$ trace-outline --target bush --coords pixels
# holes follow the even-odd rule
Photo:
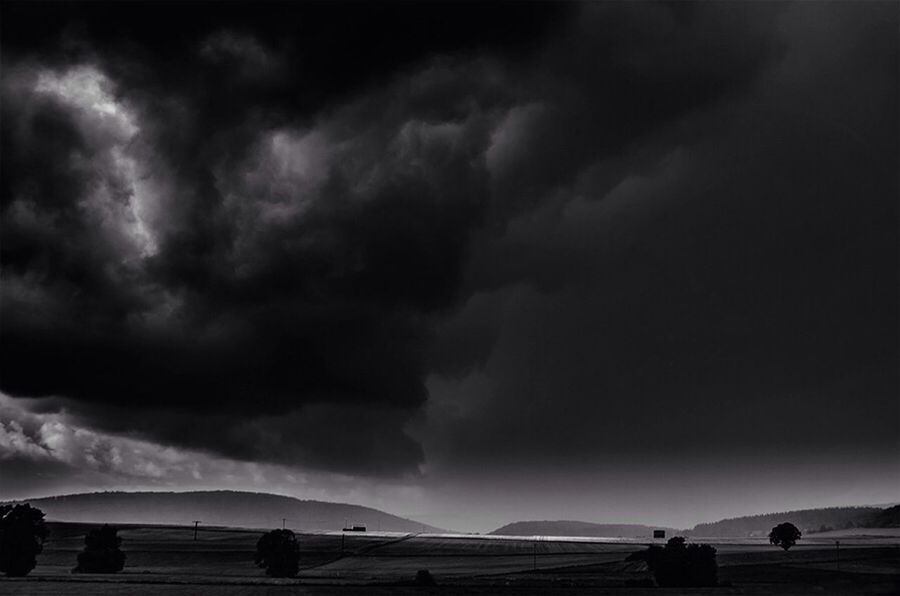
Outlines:
[[[72,570],[76,573],[115,573],[123,569],[126,556],[120,549],[122,539],[117,534],[117,528],[105,525],[100,528],[93,528],[85,537],[85,549],[77,557],[77,566]]]
[[[716,549],[709,545],[692,544],[686,545],[683,537],[673,537],[667,543],[665,547],[651,546],[646,550],[631,555],[625,560],[645,560],[660,587],[705,587],[717,585],[717,572]]]
[[[49,534],[44,521],[44,514],[40,509],[34,508],[27,504],[0,505],[0,572],[12,577],[21,577],[27,575],[36,565],[36,556],[42,552],[44,542]]]
[[[420,586],[436,586],[437,584],[434,578],[428,569],[424,569],[422,570],[418,570],[414,582],[415,585]]]
[[[625,580],[625,587],[655,587],[653,580],[644,578],[640,579],[632,579],[634,578]]]
[[[268,532],[258,540],[255,558],[255,562],[258,567],[266,569],[266,574],[273,577],[293,577],[299,572],[299,545],[295,535],[291,530],[283,529]]]

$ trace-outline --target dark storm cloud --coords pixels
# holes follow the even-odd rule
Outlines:
[[[584,3],[579,14],[539,57],[534,77],[522,91],[517,105],[496,132],[495,144],[488,153],[496,208],[503,209],[502,217],[534,207],[553,192],[570,187],[584,167],[619,154],[686,113],[703,108],[729,94],[744,90],[762,66],[777,56],[783,42],[770,33],[777,11],[772,7],[640,3],[630,8],[618,3]],[[611,175],[614,184],[628,171],[620,166]]]
[[[452,343],[462,329],[487,329],[486,342],[470,351],[484,358],[461,379],[433,379],[433,414],[445,436],[423,433],[432,460],[460,458],[486,467],[523,465],[590,469],[599,462],[658,461],[706,466],[711,471],[751,452],[770,464],[805,456],[863,462],[898,454],[897,282],[897,51],[895,6],[804,5],[787,7],[774,26],[787,45],[746,90],[704,110],[694,111],[634,149],[617,155],[613,166],[638,165],[611,187],[607,163],[591,164],[563,194],[563,207],[510,221],[502,240],[483,243],[472,257],[471,284],[483,288],[445,332]]]
[[[521,453],[538,420],[552,427],[556,454],[574,446],[564,438],[576,412],[583,422],[598,404],[647,399],[662,411],[679,409],[658,395],[673,384],[686,396],[717,357],[732,363],[711,373],[712,384],[764,373],[775,386],[798,361],[795,381],[841,362],[844,350],[822,351],[886,313],[879,298],[864,306],[853,288],[835,293],[839,278],[857,274],[855,289],[874,281],[856,266],[871,255],[873,276],[887,264],[878,256],[890,234],[880,162],[858,157],[841,136],[797,125],[792,116],[749,118],[752,103],[780,109],[804,63],[785,63],[797,41],[780,5],[602,4],[581,6],[403,7],[288,8],[280,3],[252,11],[230,4],[218,15],[133,4],[103,28],[98,4],[77,15],[60,6],[12,9],[4,20],[2,231],[3,294],[0,390],[15,396],[54,396],[93,426],[246,459],[276,461],[355,473],[384,474],[413,472],[426,456],[405,427],[426,402],[428,374],[463,375],[481,367],[491,378],[475,419],[454,417],[472,446],[494,449],[493,435]],[[885,75],[878,28],[867,46],[838,64],[864,90]],[[856,113],[848,103],[829,103],[836,91],[815,78],[817,121]],[[873,144],[872,154],[892,150],[871,121],[843,122]],[[863,188],[851,219],[836,217],[840,197]],[[851,242],[841,251],[824,244],[841,221]],[[719,395],[705,386],[690,401],[697,410]],[[640,212],[618,216],[608,194]],[[643,424],[635,410],[613,406],[632,425]],[[782,164],[812,146],[820,148],[789,168]],[[614,226],[623,217],[636,221],[626,235]],[[833,338],[823,321],[840,319]],[[886,104],[875,104],[868,117],[877,119]]]
[[[115,10],[93,4],[75,12],[64,6],[11,6],[4,21],[3,184],[3,389],[17,396],[54,396],[98,426],[250,459],[267,459],[360,473],[406,473],[422,461],[422,449],[404,434],[404,422],[425,400],[423,354],[434,315],[455,305],[468,237],[486,203],[486,170],[477,164],[493,124],[488,110],[506,95],[487,51],[518,54],[541,31],[560,9],[521,10],[519,31],[497,36],[492,31],[505,11],[488,11],[473,27],[439,6],[428,9],[311,6],[295,11],[281,4],[254,9],[231,5],[211,19],[206,5],[181,8],[134,4]]]
[[[229,436],[243,418],[291,411],[309,403],[328,403],[337,408],[369,408],[370,423],[387,407],[401,420],[424,400],[422,349],[431,316],[453,305],[467,238],[484,200],[483,168],[473,167],[490,121],[477,114],[458,122],[431,124],[419,119],[401,90],[392,87],[307,124],[218,131],[211,139],[188,139],[201,145],[199,157],[182,165],[155,151],[155,137],[166,135],[166,127],[142,116],[142,98],[116,97],[112,81],[92,65],[51,72],[25,66],[9,77],[5,106],[19,115],[7,153],[23,175],[10,183],[4,223],[5,268],[11,282],[4,286],[4,389],[19,395],[57,395],[78,401],[176,407],[199,414],[215,406],[225,409],[224,432],[194,434],[239,455],[288,458],[284,449],[262,450],[256,436]],[[422,458],[417,447],[363,449],[360,460],[379,455],[406,468]],[[69,131],[57,151],[32,134],[44,119]],[[355,438],[368,435],[355,410],[335,432]],[[329,424],[299,434],[299,441],[316,447],[302,462],[326,456],[315,433]],[[386,446],[402,440],[402,423],[378,425]],[[136,422],[130,426],[169,438],[163,427]],[[190,104],[190,97],[175,97],[176,110]],[[268,430],[292,443],[291,436],[273,427]],[[44,366],[54,369],[52,375],[37,374]],[[427,88],[428,71],[418,83]]]

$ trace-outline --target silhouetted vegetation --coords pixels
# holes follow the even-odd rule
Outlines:
[[[85,537],[85,549],[77,557],[78,564],[72,572],[81,573],[115,573],[123,569],[126,556],[120,549],[122,539],[117,534],[117,528],[105,524],[100,528],[91,529]]]
[[[705,544],[686,544],[684,537],[672,537],[667,543],[665,547],[651,546],[646,550],[630,555],[626,561],[645,560],[660,587],[701,587],[716,586],[718,569],[716,559],[716,548]]]
[[[415,581],[415,585],[420,586],[436,586],[437,584],[434,578],[428,569],[424,569],[422,570],[418,570],[416,576]]]
[[[880,511],[870,517],[867,521],[865,527],[882,528],[895,528],[900,527],[900,505],[896,505]]]
[[[0,505],[0,571],[8,576],[19,577],[27,575],[36,565],[36,556],[43,551],[43,544],[49,534],[44,521],[44,514],[40,509],[34,508],[27,504],[8,505]]]
[[[768,537],[771,544],[781,547],[786,551],[794,545],[801,538],[802,532],[790,522],[785,522],[773,527]]]
[[[627,579],[625,582],[625,587],[640,587],[651,588],[656,586],[653,580],[644,578],[639,579]]]
[[[294,577],[299,570],[299,545],[295,535],[291,530],[283,529],[270,531],[262,536],[258,541],[255,559],[256,565],[266,569],[266,574],[273,577]]]

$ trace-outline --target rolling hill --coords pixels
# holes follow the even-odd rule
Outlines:
[[[373,530],[408,532],[443,532],[443,530],[367,507],[347,504],[298,499],[274,494],[232,491],[195,491],[191,492],[105,492],[77,494],[22,500],[44,511],[48,520],[78,522],[158,524],[191,525],[194,520],[201,520],[202,525],[256,528],[280,528],[284,517],[287,527],[297,530],[339,530],[346,525],[361,525]]]
[[[636,524],[602,524],[578,521],[561,520],[559,521],[521,521],[508,524],[491,532],[494,535],[525,536],[568,536],[645,538],[652,537],[653,531],[657,529],[666,530],[668,536],[681,531],[670,528],[652,527]]]

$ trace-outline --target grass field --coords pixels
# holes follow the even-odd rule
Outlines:
[[[643,563],[623,561],[629,554],[645,547],[634,541],[587,539],[580,540],[374,533],[368,534],[301,534],[301,571],[296,579],[271,579],[253,565],[254,546],[262,531],[224,528],[202,528],[194,541],[193,528],[164,526],[121,526],[120,534],[127,557],[125,571],[111,576],[70,574],[89,525],[56,523],[35,570],[25,579],[0,579],[0,594],[29,595],[72,594],[181,595],[210,593],[228,595],[441,593],[446,594],[559,594],[589,591],[596,594],[650,594],[673,593],[664,589],[625,587],[627,581],[651,578]],[[894,537],[841,537],[840,562],[832,540],[806,540],[787,553],[759,541],[710,540],[719,550],[720,580],[730,586],[675,592],[695,594],[888,594],[900,592],[900,540]],[[440,585],[436,589],[409,586],[418,569],[429,569]]]

